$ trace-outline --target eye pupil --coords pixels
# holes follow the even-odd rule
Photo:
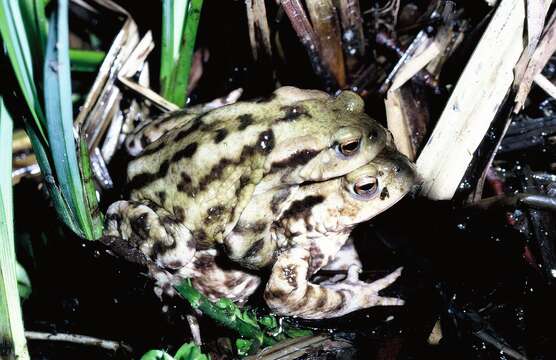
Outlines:
[[[360,141],[359,139],[355,140],[352,140],[347,142],[340,145],[340,152],[344,155],[349,156],[347,155],[351,155],[358,150]]]
[[[366,178],[361,180],[354,185],[354,192],[359,195],[364,196],[368,196],[372,195],[377,192],[378,187],[378,183],[376,178]]]
[[[360,185],[359,188],[361,191],[367,191],[371,190],[374,185],[375,184],[368,183],[366,184]]]

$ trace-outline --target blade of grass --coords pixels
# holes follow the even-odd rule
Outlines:
[[[29,44],[18,1],[6,0],[0,0],[0,33],[13,68],[22,93],[27,104],[30,112],[37,126],[38,132],[41,138],[46,141],[45,130],[44,132],[45,120],[35,82],[34,83],[35,75],[33,68],[32,55],[29,46]]]
[[[0,98],[0,335],[0,347],[4,359],[29,359],[24,330],[17,284],[13,221],[13,198],[11,177],[12,165],[12,136],[13,126],[12,121],[4,106],[2,98]]]
[[[87,143],[83,137],[80,137],[79,150],[79,162],[83,183],[83,187],[85,190],[85,197],[87,208],[88,221],[92,224],[93,235],[92,239],[98,239],[102,236],[103,228],[103,219],[102,214],[99,208],[96,193],[96,189],[94,184],[89,153]]]
[[[69,49],[68,18],[68,0],[59,0],[57,8],[50,20],[44,67],[44,94],[47,124],[47,131],[54,165],[62,193],[77,221],[84,237],[88,239],[93,239],[93,228],[85,201],[84,191],[79,172],[73,126]]]
[[[161,44],[162,42],[161,55],[160,82],[161,93],[163,97],[167,96],[169,79],[174,62],[174,0],[163,0],[162,9],[162,35]],[[185,14],[185,7],[183,10]]]
[[[165,97],[170,101],[182,108],[186,105],[188,83],[196,37],[203,0],[191,0],[188,5],[179,48],[179,53],[177,61],[174,66],[170,78],[170,85],[168,93]]]
[[[51,197],[51,199],[59,217],[74,233],[81,234],[77,223],[72,214],[68,204],[62,196],[60,189],[56,183],[53,174],[49,159],[48,158],[46,146],[41,142],[34,126],[27,121],[24,121],[27,133],[31,141],[34,152],[41,170],[44,182]]]
[[[103,61],[106,55],[106,53],[102,51],[70,49],[69,53],[71,65],[71,70],[78,72],[96,72]]]
[[[42,60],[44,57],[45,46],[46,46],[48,23],[45,13],[45,0],[20,0],[19,2],[23,21],[25,25],[30,46],[30,50],[34,61],[34,71],[39,79],[42,71]]]
[[[175,71],[176,64],[178,59],[186,15],[190,0],[163,0],[162,17],[162,41],[161,60],[160,83],[161,93],[164,98],[172,93],[172,83],[171,78]]]

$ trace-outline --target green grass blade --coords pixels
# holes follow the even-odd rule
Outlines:
[[[59,0],[57,9],[52,16],[49,27],[44,68],[44,94],[48,137],[55,170],[63,196],[69,204],[69,208],[77,220],[83,236],[88,239],[93,239],[93,228],[85,202],[84,191],[80,176],[77,159],[76,143],[74,137],[71,91],[71,85],[69,51],[68,16],[68,0]]]
[[[104,59],[106,55],[106,53],[102,51],[86,50],[82,50],[70,49],[69,53],[71,65],[71,70],[78,72],[96,72]]]
[[[80,136],[79,151],[79,163],[81,171],[83,183],[83,187],[85,190],[85,198],[88,211],[89,220],[92,225],[93,235],[92,239],[98,239],[102,236],[103,228],[103,218],[100,210],[98,204],[91,166],[89,153],[87,144],[84,138]]]
[[[161,93],[163,97],[167,96],[169,81],[169,77],[174,64],[174,0],[163,0],[162,7],[162,23],[161,56],[160,79],[160,83]],[[185,8],[183,10],[185,13]]]
[[[4,359],[29,359],[24,330],[17,283],[13,220],[13,199],[11,175],[12,171],[12,136],[13,126],[12,121],[4,106],[2,99],[0,97],[0,348]]]
[[[46,146],[41,141],[34,126],[27,121],[24,121],[26,132],[29,137],[43,177],[43,181],[46,186],[58,215],[65,224],[76,234],[82,234],[76,220],[73,216],[69,207],[69,206],[62,196],[60,189],[55,182],[52,169],[48,158]]]
[[[26,29],[32,56],[35,61],[34,66],[34,70],[39,78],[42,71],[42,60],[44,57],[45,46],[46,46],[48,23],[45,13],[45,4],[43,0],[19,0],[20,7],[23,21]]]
[[[170,78],[170,87],[166,98],[180,107],[185,107],[187,96],[187,90],[195,42],[203,0],[190,0],[187,11],[179,48],[179,54],[177,62],[173,68],[172,74]]]
[[[44,128],[45,120],[34,79],[35,79],[32,57],[26,32],[18,1],[8,0],[0,0],[0,33],[23,95],[33,118],[36,123],[40,136],[45,140],[46,138]]]

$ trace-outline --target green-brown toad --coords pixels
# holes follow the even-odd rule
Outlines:
[[[128,166],[130,201],[119,201],[111,205],[107,211],[105,235],[120,237],[131,242],[160,266],[183,275],[193,276],[191,266],[215,251],[209,249],[218,243],[223,243],[233,232],[244,210],[256,196],[278,192],[303,183],[324,181],[341,177],[372,161],[391,142],[388,131],[364,114],[362,99],[347,90],[332,98],[322,92],[285,87],[277,90],[269,99],[257,102],[241,102],[199,114],[193,114],[182,111],[167,115],[140,129],[129,143],[138,155]],[[254,287],[252,282],[243,284],[245,289]],[[250,291],[242,291],[239,298]]]

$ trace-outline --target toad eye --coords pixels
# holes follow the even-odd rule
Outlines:
[[[360,145],[360,138],[356,139],[351,139],[337,145],[337,150],[341,155],[346,156],[351,156],[355,154],[359,149]]]
[[[374,177],[367,176],[360,179],[353,185],[353,192],[358,196],[365,199],[369,199],[373,197],[378,193],[379,184],[378,183],[378,178]]]

